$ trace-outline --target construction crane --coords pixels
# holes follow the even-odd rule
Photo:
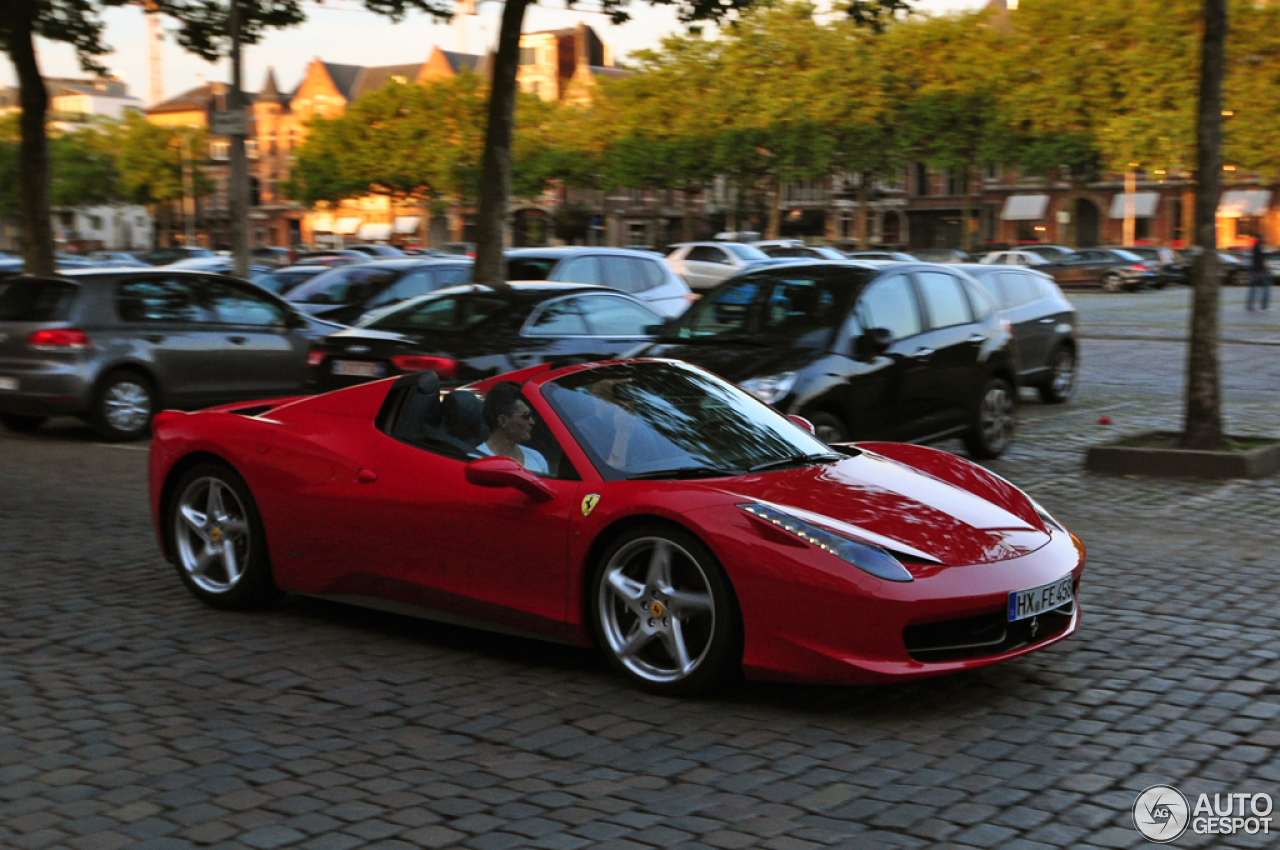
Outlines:
[[[146,21],[148,47],[149,51],[149,71],[150,105],[154,106],[163,100],[163,72],[161,54],[162,33],[159,9],[155,0],[142,0],[136,4],[143,7]]]

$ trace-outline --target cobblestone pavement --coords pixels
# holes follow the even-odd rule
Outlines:
[[[1182,345],[1090,338],[1085,345],[1081,395],[1065,408],[1026,402],[1018,444],[992,467],[1027,489],[1085,540],[1090,549],[1080,634],[1052,649],[994,668],[927,682],[879,688],[827,688],[747,684],[715,699],[673,702],[628,688],[594,653],[305,600],[246,615],[213,611],[194,603],[156,552],[146,513],[144,446],[103,446],[73,421],[52,423],[32,436],[0,435],[0,848],[158,849],[198,846],[344,848],[765,847],[1145,847],[1129,818],[1138,791],[1165,782],[1187,793],[1280,792],[1280,559],[1273,541],[1280,517],[1280,481],[1207,483],[1102,478],[1081,472],[1084,447],[1120,433],[1179,424]],[[1257,345],[1224,345],[1229,431],[1277,434],[1278,349]],[[1270,847],[1270,836],[1197,837],[1187,833],[1175,847]]]

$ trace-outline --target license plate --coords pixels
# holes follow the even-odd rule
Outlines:
[[[19,382],[17,378],[5,377],[0,376],[0,391],[17,391],[19,388]]]
[[[1008,597],[1008,621],[1012,622],[1035,616],[1065,605],[1073,600],[1073,578],[1070,575],[1054,582],[1034,588],[1010,593]]]
[[[335,360],[332,367],[332,374],[339,376],[378,378],[383,377],[385,369],[384,364],[374,362]]]

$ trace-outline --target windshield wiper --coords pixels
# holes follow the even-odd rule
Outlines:
[[[627,476],[627,480],[684,479],[726,477],[741,474],[741,470],[733,469],[726,469],[704,466],[687,466],[667,469],[636,473]]]
[[[842,460],[846,456],[833,452],[825,453],[801,454],[762,463],[749,468],[746,472],[753,473],[782,468],[789,466],[827,461]]]

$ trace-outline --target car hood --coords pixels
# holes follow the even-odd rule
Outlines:
[[[704,344],[673,344],[659,342],[635,356],[677,359],[703,368],[737,384],[747,379],[801,370],[823,355],[819,352],[808,349],[778,348],[761,345],[726,343]]]
[[[840,534],[884,547],[906,561],[950,567],[989,563],[1020,557],[1047,545],[1051,535],[1031,500],[1007,482],[976,465],[939,451],[917,446],[901,446],[912,460],[925,462],[927,470],[869,449],[842,461],[788,471],[740,477],[718,489],[741,500],[771,505],[801,520],[820,525]],[[899,452],[899,447],[888,444],[874,444],[888,452]]]

